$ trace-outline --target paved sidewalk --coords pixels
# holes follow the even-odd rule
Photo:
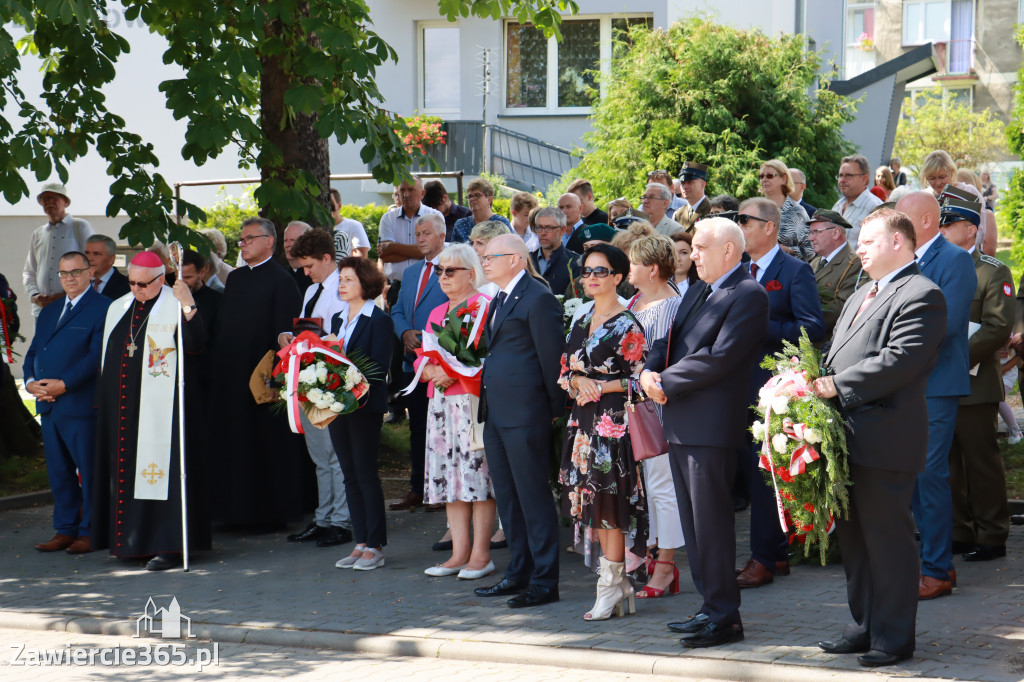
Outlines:
[[[387,567],[363,574],[335,569],[333,563],[348,551],[290,544],[280,535],[215,534],[215,550],[194,557],[192,572],[147,573],[139,564],[120,562],[101,552],[82,556],[38,553],[31,545],[50,537],[50,506],[0,512],[0,627],[130,635],[150,596],[160,608],[175,596],[197,635],[215,641],[277,646],[300,646],[377,654],[563,666],[638,674],[668,674],[693,678],[806,680],[905,677],[1016,681],[1024,676],[1024,527],[1012,527],[1007,559],[981,564],[957,563],[960,587],[950,596],[919,605],[917,652],[913,662],[867,674],[851,656],[827,656],[814,645],[820,639],[834,636],[849,619],[841,567],[800,566],[771,586],[743,592],[744,643],[707,650],[685,651],[664,624],[688,615],[699,606],[699,599],[687,576],[677,597],[639,602],[636,616],[589,624],[580,617],[592,605],[595,580],[575,554],[562,554],[561,602],[536,609],[509,610],[502,599],[478,599],[471,590],[490,581],[466,582],[425,577],[423,569],[447,557],[428,549],[444,530],[443,514],[389,513]],[[740,553],[745,560],[747,517],[739,515]],[[508,553],[502,550],[493,553],[500,574]],[[562,546],[569,545],[565,529]]]

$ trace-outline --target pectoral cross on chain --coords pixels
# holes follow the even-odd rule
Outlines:
[[[127,347],[129,357],[134,357],[134,354],[138,347],[132,339],[130,343]]]

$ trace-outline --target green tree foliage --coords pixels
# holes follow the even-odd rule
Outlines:
[[[104,21],[109,10],[123,10],[126,21],[141,21],[169,43],[162,62],[182,67],[186,75],[159,84],[174,117],[188,122],[182,157],[200,164],[234,146],[244,166],[260,169],[262,182],[254,196],[262,212],[281,224],[296,217],[318,225],[327,223],[328,139],[363,142],[362,157],[382,183],[405,177],[414,159],[401,141],[402,120],[386,110],[375,82],[377,68],[396,59],[396,51],[370,29],[369,7],[364,0],[237,0],[228,3],[200,0],[23,0],[0,5],[0,109],[18,112],[17,118],[0,118],[0,190],[11,203],[30,194],[18,171],[29,169],[39,181],[68,178],[67,164],[94,150],[103,158],[112,179],[107,214],[128,213],[121,235],[132,243],[148,245],[154,237],[206,246],[194,231],[178,226],[171,216],[184,215],[193,222],[202,220],[202,209],[183,201],[176,206],[170,186],[158,172],[153,146],[127,128],[124,119],[108,109],[101,89],[111,83],[130,44]],[[510,14],[557,35],[561,10],[577,11],[573,0],[438,0],[439,12],[451,21],[460,16],[500,17]],[[46,68],[40,104],[18,84],[21,50],[38,54]]]
[[[961,102],[943,101],[943,91],[940,85],[919,94],[905,109],[896,132],[894,148],[902,160],[908,174],[919,175],[925,156],[935,150],[945,150],[950,154],[958,167],[977,169],[986,163],[997,160],[1005,149],[1003,134],[1003,123],[987,109],[981,112],[974,112],[969,104]]]
[[[1001,232],[1010,234],[1013,239],[1012,255],[1016,262],[1024,262],[1024,171],[1018,169],[1013,172],[1010,178],[1007,190],[1001,193],[998,211],[998,222]],[[1011,152],[1024,158],[1024,62],[1018,69],[1018,77],[1014,87],[1014,106],[1009,124],[1005,130],[1006,140]],[[1024,24],[1016,26],[1015,41],[1024,48]]]
[[[802,36],[767,37],[763,33],[718,25],[702,17],[674,24],[666,31],[635,27],[620,41],[610,75],[604,84],[606,96],[594,104],[593,132],[586,138],[590,151],[572,175],[589,179],[603,202],[619,196],[639,198],[649,170],[666,169],[675,175],[684,161],[697,161],[711,166],[708,194],[728,193],[743,197],[758,195],[757,171],[762,162],[775,157],[805,172],[808,178],[807,200],[817,205],[831,205],[836,197],[835,176],[841,157],[851,151],[839,128],[852,118],[853,103],[827,89],[827,81],[819,78],[820,55],[804,51]]]

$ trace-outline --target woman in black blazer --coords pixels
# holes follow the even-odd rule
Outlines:
[[[346,493],[356,545],[352,554],[336,562],[336,567],[370,571],[385,564],[382,549],[386,542],[384,498],[378,473],[378,453],[383,414],[387,411],[387,393],[386,374],[392,353],[394,335],[392,319],[372,302],[383,290],[386,280],[373,264],[365,258],[349,257],[339,263],[339,295],[345,305],[332,319],[331,331],[339,340],[346,355],[362,355],[369,358],[375,367],[375,375],[370,381],[370,390],[366,401],[362,407],[351,413],[339,416],[327,427],[344,476]]]

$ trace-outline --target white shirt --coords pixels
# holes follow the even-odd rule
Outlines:
[[[853,226],[847,237],[852,249],[856,250],[862,221],[873,208],[883,203],[880,199],[865,188],[865,191],[852,202],[847,202],[846,198],[841,196],[831,209],[839,213]]]
[[[828,255],[822,259],[825,264],[832,262],[843,249],[848,242],[845,242],[836,249]]]
[[[350,323],[348,318],[350,307],[348,302],[341,301],[341,308],[336,312],[340,313],[340,318],[341,325],[339,329],[338,334],[342,342],[342,346],[343,350],[347,351],[348,344],[361,316],[372,317],[374,306],[374,302],[369,300],[364,302],[359,314]]]
[[[506,299],[505,303],[507,303],[507,299],[511,297],[511,293],[516,285],[527,273],[525,269],[516,274],[502,290],[506,295]]]
[[[318,317],[322,319],[325,331],[329,331],[331,320],[335,314],[339,312],[345,303],[340,299],[338,290],[340,274],[337,269],[332,269],[331,273],[322,283],[324,289],[313,308],[310,317]],[[318,289],[319,284],[314,283],[306,289],[301,307],[297,316],[303,317],[306,306]]]
[[[398,206],[388,210],[382,217],[380,221],[378,243],[387,241],[391,241],[399,244],[416,245],[415,232],[415,222],[420,217],[432,213],[444,217],[439,211],[426,206],[421,203],[415,215],[411,217],[406,216],[403,207]],[[391,263],[384,263],[384,274],[388,279],[401,281],[405,270],[410,266],[419,261],[419,258],[412,258]]]
[[[99,286],[97,290],[100,294],[104,290],[109,281],[112,276],[114,271],[114,267],[111,267],[105,274],[99,277],[100,281]],[[90,280],[90,287],[92,286],[92,282]]]
[[[261,262],[254,265],[247,265],[250,269],[254,269],[266,263],[272,259],[273,255],[272,255],[268,257],[268,258]]]
[[[917,260],[920,260],[930,247],[937,239],[941,233],[937,233],[934,237],[924,244],[918,247],[915,251],[915,256]]]
[[[756,264],[758,269],[755,278],[760,284],[760,282],[767,268],[771,263],[775,257],[776,254],[780,251],[780,247],[777,244],[759,259],[755,261],[752,261],[752,264]]]
[[[726,279],[734,273],[738,268],[742,266],[742,261],[725,273],[719,278],[711,285],[711,291],[712,293],[718,290]]]
[[[532,253],[540,249],[539,239],[532,229],[528,225],[525,233],[521,236],[526,245],[529,253]],[[518,230],[514,233],[518,235]],[[514,225],[512,230],[515,230]]]
[[[876,294],[880,294],[886,285],[890,282],[901,272],[910,266],[914,262],[911,262],[891,272],[878,280],[877,279],[878,290]]]
[[[26,292],[30,298],[38,294],[49,295],[61,293],[62,289],[57,273],[61,256],[70,251],[84,252],[84,248],[87,238],[95,233],[87,221],[73,218],[69,213],[62,220],[53,225],[47,223],[35,229],[31,236],[29,248],[23,272],[23,282]],[[40,308],[36,307],[36,315]]]
[[[361,223],[353,219],[343,218],[338,224],[334,226],[334,231],[347,233],[350,238],[353,249],[370,249],[370,242],[364,227]]]

